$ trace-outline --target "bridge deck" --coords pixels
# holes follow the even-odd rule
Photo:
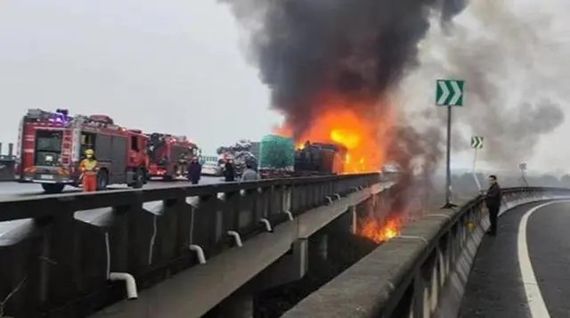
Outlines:
[[[570,244],[570,203],[559,202],[554,204],[534,203],[516,208],[500,217],[498,235],[495,237],[487,235],[483,240],[474,263],[467,286],[459,317],[531,317],[535,318],[560,317],[570,317]]]

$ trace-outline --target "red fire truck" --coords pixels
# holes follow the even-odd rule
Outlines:
[[[184,136],[180,137],[174,136],[168,134],[154,133],[149,135],[148,151],[150,163],[148,177],[158,177],[168,181],[178,177],[186,177],[187,173],[187,167],[190,161],[193,157],[198,155],[198,147]]]
[[[79,163],[84,157],[85,149],[93,149],[100,168],[97,177],[98,189],[105,189],[108,184],[125,184],[137,188],[142,187],[146,179],[148,163],[148,156],[146,152],[148,139],[141,131],[126,129],[115,124],[111,118],[104,115],[80,116],[70,117],[67,110],[58,110],[54,112],[49,112],[38,109],[31,109],[24,117],[20,125],[18,152],[19,161],[16,170],[16,179],[21,182],[31,182],[40,183],[45,191],[49,193],[60,193],[66,185],[79,186],[81,173],[79,169]]]

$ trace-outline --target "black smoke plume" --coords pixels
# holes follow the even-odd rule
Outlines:
[[[272,107],[285,115],[286,121],[296,136],[303,132],[327,105],[324,101],[331,97],[362,102],[346,105],[357,113],[381,116],[387,103],[377,103],[392,86],[398,83],[408,70],[417,65],[418,44],[424,37],[430,27],[430,17],[436,14],[440,16],[442,23],[446,23],[465,7],[465,0],[350,0],[225,0],[231,4],[242,24],[251,31],[251,55],[259,67],[262,80],[271,89]]]

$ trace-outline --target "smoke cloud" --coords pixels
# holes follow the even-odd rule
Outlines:
[[[541,62],[548,58],[563,60],[561,56],[552,56],[551,49],[555,36],[550,36],[550,16],[534,11],[530,22],[526,14],[518,13],[504,1],[483,0],[472,2],[466,11],[466,0],[357,0],[348,2],[343,0],[242,0],[224,1],[230,4],[242,24],[249,32],[249,56],[260,69],[260,77],[271,90],[271,106],[282,113],[298,138],[324,110],[330,97],[346,100],[342,104],[353,112],[380,119],[395,104],[398,119],[394,127],[382,131],[383,137],[390,139],[389,156],[406,168],[434,171],[444,151],[443,134],[446,114],[433,105],[435,80],[441,78],[466,79],[465,107],[456,109],[454,116],[454,150],[468,150],[471,135],[485,136],[484,159],[494,167],[511,167],[531,156],[541,136],[553,131],[563,123],[565,117],[560,104],[567,96],[566,89],[556,78],[562,73],[570,71],[566,67],[548,68]],[[460,13],[455,24],[450,21]]]
[[[569,98],[566,88],[560,86],[560,78],[566,78],[569,71],[555,46],[557,36],[550,23],[551,16],[534,8],[532,14],[517,12],[515,4],[508,6],[507,1],[480,0],[472,3],[466,12],[452,28],[433,28],[425,40],[420,44],[422,48],[419,59],[422,66],[402,82],[400,96],[408,95],[404,102],[409,118],[419,126],[432,128],[435,118],[444,116],[444,112],[429,104],[423,107],[410,107],[410,105],[425,105],[425,97],[434,92],[435,79],[446,77],[466,80],[465,107],[454,109],[454,150],[465,150],[469,148],[471,135],[485,136],[485,148],[482,153],[483,159],[492,167],[513,169],[522,161],[531,158],[541,136],[552,132],[564,122],[564,114],[560,101]],[[406,87],[416,87],[415,93],[406,92]]]
[[[352,112],[373,118],[382,118],[394,104],[387,102],[389,93],[410,70],[418,65],[418,44],[426,35],[430,27],[430,18],[437,15],[441,25],[447,25],[452,17],[463,10],[466,4],[465,0],[353,0],[285,0],[281,1],[261,0],[228,0],[239,19],[250,33],[250,56],[259,67],[261,79],[271,90],[273,108],[284,114],[287,126],[293,130],[294,137],[299,137],[328,106],[331,99],[345,101],[340,103]],[[385,136],[378,136],[392,140],[389,153],[391,158],[407,169],[409,165],[434,166],[440,153],[439,131],[432,129],[428,140],[436,144],[427,146],[411,124],[400,120],[395,129],[379,129]]]

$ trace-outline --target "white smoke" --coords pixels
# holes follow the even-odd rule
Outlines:
[[[470,2],[470,6],[451,25],[436,27],[437,21],[435,16],[430,33],[420,44],[420,67],[411,73],[400,85],[399,99],[405,111],[407,120],[412,120],[419,129],[437,126],[445,127],[445,111],[434,106],[435,96],[435,80],[444,78],[466,79],[465,107],[455,109],[454,144],[456,150],[467,149],[471,135],[483,135],[486,140],[483,159],[496,167],[513,167],[519,162],[531,156],[542,135],[550,133],[564,122],[564,114],[562,107],[570,96],[566,83],[569,78],[570,67],[565,62],[565,53],[569,52],[559,40],[560,35],[552,18],[553,14],[543,9],[543,3],[535,2],[529,7],[521,6],[519,1],[479,0]]]

